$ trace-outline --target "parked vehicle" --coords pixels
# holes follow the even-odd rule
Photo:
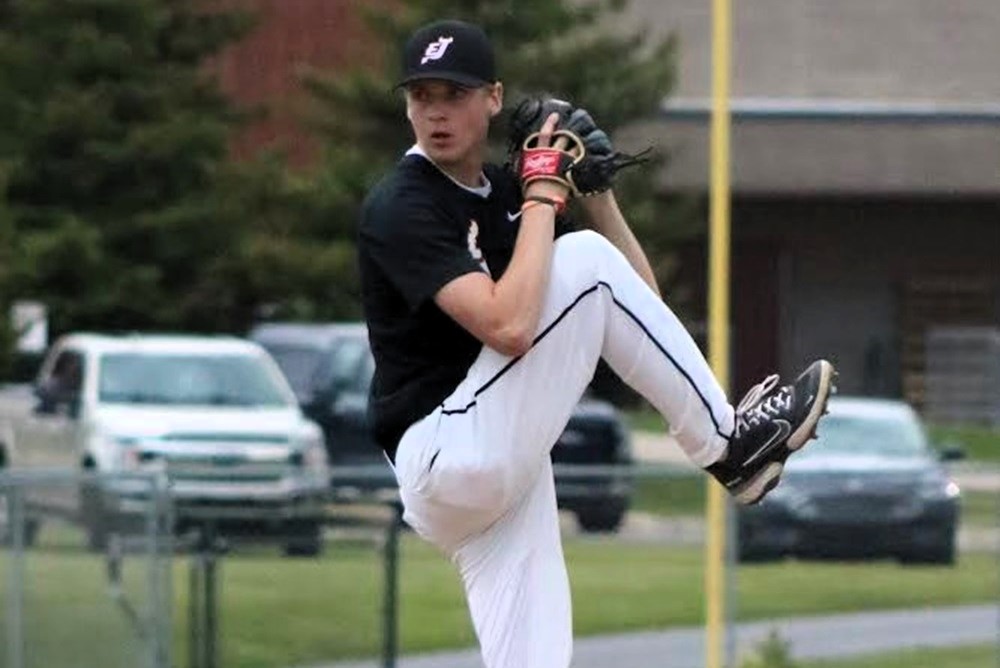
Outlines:
[[[264,323],[253,329],[249,336],[268,350],[286,374],[306,414],[320,424],[325,434],[329,458],[340,493],[346,488],[362,491],[375,485],[395,485],[394,481],[380,448],[370,437],[367,424],[368,393],[375,367],[365,327],[362,323]],[[565,464],[606,466],[632,463],[630,434],[615,408],[609,403],[586,397],[579,404],[552,452],[555,465]],[[633,481],[627,473],[602,471],[592,474],[574,469],[573,475],[557,476],[557,497],[560,506],[574,513],[584,531],[614,531],[619,527],[629,506],[633,490]],[[383,476],[346,481],[336,475],[337,466],[384,466]]]
[[[289,554],[315,554],[322,548],[318,510],[328,492],[328,469],[320,427],[304,417],[280,369],[259,345],[232,337],[73,334],[60,339],[45,358],[34,387],[9,387],[0,394],[0,463],[16,469],[71,468],[96,474],[165,471],[179,523],[189,523],[197,517],[217,518],[222,530],[279,533]],[[109,476],[96,476],[103,484],[83,486],[79,503],[92,548],[102,548],[109,530],[109,519],[127,508],[133,492]]]
[[[756,560],[786,556],[854,558],[893,557],[905,562],[951,564],[956,559],[956,537],[960,510],[959,487],[949,477],[941,461],[960,458],[963,452],[952,448],[938,453],[932,448],[916,413],[904,402],[878,399],[833,397],[829,404],[830,413],[820,425],[818,440],[788,461],[781,484],[757,506],[739,509],[739,554],[742,560]]]

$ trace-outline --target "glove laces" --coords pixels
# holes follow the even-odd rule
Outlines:
[[[779,391],[767,396],[777,385],[780,377],[776,374],[772,374],[750,389],[739,403],[735,412],[736,424],[736,435],[740,435],[749,429],[777,415],[784,409],[790,408],[791,402],[791,396],[789,387],[782,387]]]

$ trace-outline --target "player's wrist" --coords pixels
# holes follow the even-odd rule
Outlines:
[[[564,202],[569,198],[569,189],[559,181],[543,179],[538,179],[528,184],[524,191],[524,199],[527,200],[531,197],[539,196],[562,200]]]
[[[522,213],[536,206],[551,206],[557,216],[565,209],[566,202],[565,198],[556,196],[529,195],[524,198],[524,202],[521,207]]]

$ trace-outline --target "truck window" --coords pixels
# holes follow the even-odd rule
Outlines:
[[[301,397],[309,396],[315,388],[317,379],[317,374],[323,363],[324,357],[324,351],[314,347],[267,344],[266,348],[280,368],[297,395]]]
[[[367,339],[344,338],[337,343],[331,354],[331,375],[338,387],[357,389],[359,378],[360,367],[365,357],[370,354],[368,349],[369,345]]]
[[[49,400],[55,403],[67,403],[75,401],[79,398],[82,388],[84,364],[83,356],[79,352],[71,350],[67,350],[59,354],[53,365],[50,375],[42,381],[42,386],[47,394]]]
[[[101,356],[99,374],[99,400],[105,403],[274,407],[290,405],[288,399],[260,359],[245,355],[205,355],[153,353],[110,353]]]

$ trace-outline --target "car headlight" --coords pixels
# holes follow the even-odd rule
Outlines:
[[[937,474],[928,474],[921,479],[918,488],[918,495],[922,500],[929,501],[945,500],[957,498],[960,494],[960,488],[954,481],[944,476]]]
[[[299,448],[301,455],[302,466],[307,469],[323,472],[328,468],[328,464],[327,455],[323,438],[321,432],[314,432],[310,431],[300,439]]]
[[[96,430],[89,439],[89,451],[98,463],[98,468],[102,470],[109,470],[132,471],[138,469],[141,462],[138,438],[127,436],[120,436]]]

